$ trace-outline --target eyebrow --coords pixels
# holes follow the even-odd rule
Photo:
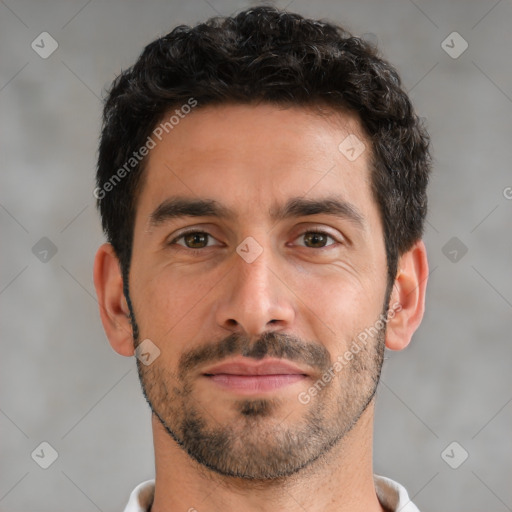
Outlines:
[[[364,217],[353,204],[347,202],[337,197],[330,197],[315,199],[308,199],[301,197],[290,198],[284,205],[273,205],[269,212],[271,220],[275,222],[287,219],[321,214],[338,217],[352,222],[362,230],[365,226]],[[163,201],[151,214],[148,221],[151,227],[156,227],[172,219],[188,217],[213,217],[221,219],[233,219],[238,216],[234,211],[212,199],[200,199],[180,197],[172,197]]]

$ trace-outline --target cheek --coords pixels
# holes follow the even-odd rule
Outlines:
[[[210,294],[216,286],[221,286],[222,281],[221,276],[218,272],[197,272],[192,269],[174,268],[168,265],[153,270],[152,274],[140,272],[137,279],[130,287],[130,292],[141,335],[175,339],[181,331],[187,330],[189,341],[194,333],[194,325],[199,326],[204,318],[204,308]]]
[[[370,279],[361,279],[353,275],[339,273],[338,275],[324,276],[320,278],[306,278],[297,283],[297,295],[301,300],[297,302],[297,308],[305,323],[315,327],[312,334],[318,339],[324,341],[329,351],[338,353],[343,350],[351,341],[355,337],[367,327],[372,325],[381,312],[384,290],[380,285]]]

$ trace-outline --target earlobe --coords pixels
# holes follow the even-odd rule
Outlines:
[[[118,259],[111,244],[106,243],[99,247],[96,255],[94,265],[94,282],[98,299],[101,320],[106,334],[113,349],[120,354],[126,356],[132,356],[134,352],[133,335],[128,306],[123,291],[123,282]]]
[[[428,278],[428,265],[425,244],[420,240],[407,252],[400,257],[398,266],[399,270],[394,284],[390,300],[386,333],[386,347],[392,350],[401,350],[407,346],[411,340],[412,336],[422,321],[424,311],[426,287]]]

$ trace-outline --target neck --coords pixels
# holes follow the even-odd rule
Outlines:
[[[374,487],[372,461],[373,402],[366,410],[352,430],[326,454],[305,468],[291,476],[281,479],[269,481],[258,481],[223,476],[197,463],[173,440],[154,416],[152,420],[155,451],[156,477],[154,501],[150,512],[169,512],[175,510],[210,512],[221,510],[226,512],[243,510],[249,512],[255,511],[262,512],[281,510],[292,512],[349,512],[382,512]]]

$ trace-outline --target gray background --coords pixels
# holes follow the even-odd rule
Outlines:
[[[2,182],[0,193],[1,250],[0,301],[2,341],[0,419],[0,511],[121,511],[134,485],[154,475],[149,410],[141,396],[134,360],[120,357],[109,346],[100,323],[92,278],[93,257],[103,239],[92,193],[103,91],[119,71],[133,63],[145,44],[181,23],[194,23],[218,13],[229,14],[252,4],[227,0],[159,1],[70,1],[0,0],[0,159]],[[512,129],[512,0],[414,0],[293,1],[276,4],[308,16],[329,18],[378,43],[385,56],[397,66],[420,115],[426,118],[433,140],[435,163],[430,189],[430,210],[425,238],[431,267],[425,320],[405,352],[388,353],[378,398],[375,440],[375,471],[404,483],[421,511],[512,511],[511,403],[512,251]],[[48,59],[41,58],[30,46],[43,30],[49,32],[60,46]],[[30,456],[43,440],[50,443],[58,453],[58,459],[45,471]],[[470,46],[459,58],[452,58],[441,45],[456,30]],[[467,450],[469,458],[455,470],[440,455],[453,440],[459,444],[445,452],[445,459],[457,466]],[[462,40],[450,38],[445,44],[460,52]]]

